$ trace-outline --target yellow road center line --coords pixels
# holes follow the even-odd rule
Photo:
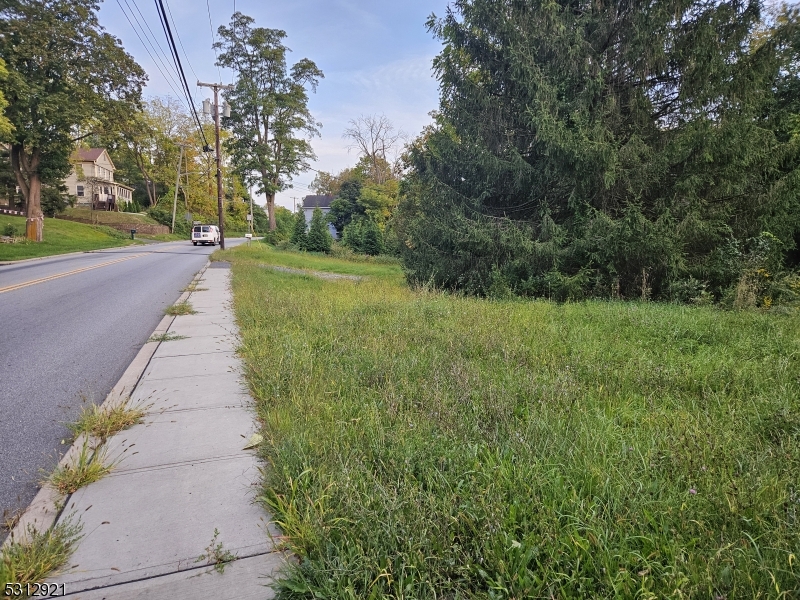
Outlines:
[[[140,253],[109,261],[86,267],[33,280],[0,288],[0,293],[7,292],[64,277],[76,274],[90,270],[118,263],[135,258],[147,255],[147,253]]]

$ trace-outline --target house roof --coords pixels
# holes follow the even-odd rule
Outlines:
[[[105,148],[78,148],[76,151],[76,158],[80,161],[94,162],[105,152]]]
[[[335,199],[330,195],[309,195],[304,197],[303,202],[303,208],[313,208],[317,207],[322,208],[330,208],[331,202]]]

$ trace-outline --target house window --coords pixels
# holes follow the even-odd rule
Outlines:
[[[77,186],[76,195],[78,197],[83,197],[84,195],[84,186],[80,185]]]

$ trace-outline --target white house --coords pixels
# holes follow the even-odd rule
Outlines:
[[[329,212],[331,203],[334,199],[334,197],[330,195],[309,195],[304,197],[302,207],[307,225],[310,224],[313,214],[315,208],[319,208],[326,217]],[[328,228],[334,239],[338,239],[338,234],[332,224],[328,223]]]
[[[107,152],[104,148],[79,148],[72,156],[73,170],[65,181],[68,193],[77,197],[77,206],[89,206],[93,200],[93,208],[100,210],[117,210],[119,202],[123,201],[128,202],[132,201],[133,188],[118,182],[114,181],[114,173],[116,169]]]

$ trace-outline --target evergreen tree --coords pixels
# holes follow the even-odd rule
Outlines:
[[[776,134],[787,113],[776,101],[775,90],[794,88],[785,81],[797,82],[796,16],[765,30],[758,2],[665,0],[642,3],[559,0],[456,0],[445,18],[430,20],[429,27],[446,45],[434,64],[441,86],[441,105],[434,124],[413,144],[408,154],[410,173],[403,184],[404,198],[394,223],[409,278],[485,295],[501,281],[516,293],[561,298],[587,296],[668,297],[673,286],[692,278],[704,281],[718,294],[737,278],[736,254],[764,231],[770,231],[789,249],[800,228],[799,175],[800,147],[796,138]]]
[[[371,219],[365,219],[363,233],[362,252],[368,255],[375,256],[382,254],[384,252],[383,233],[375,222]]]
[[[307,236],[306,229],[307,227],[304,213],[302,209],[299,209],[295,216],[294,225],[291,236],[290,241],[298,250],[306,250],[307,246]]]
[[[306,245],[305,249],[312,252],[322,252],[326,253],[330,252],[332,241],[332,237],[328,229],[328,224],[322,211],[317,207],[313,212],[306,240]]]

